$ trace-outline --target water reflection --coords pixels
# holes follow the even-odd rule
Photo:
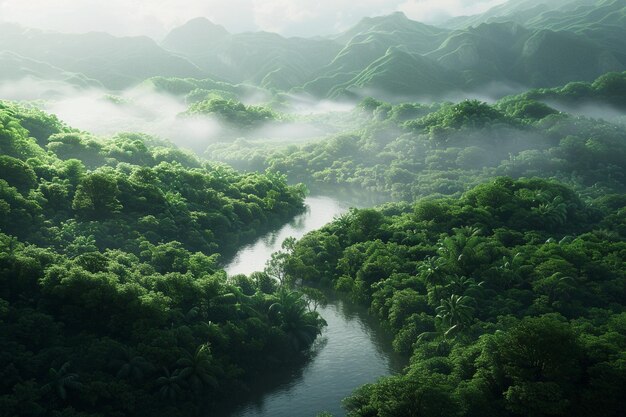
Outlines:
[[[311,355],[305,363],[278,369],[252,384],[250,393],[242,399],[244,404],[219,414],[223,416],[238,417],[270,417],[315,416],[322,411],[329,411],[335,416],[346,415],[341,407],[341,400],[352,393],[354,389],[364,384],[376,381],[379,377],[399,372],[407,363],[407,359],[392,352],[390,337],[367,312],[366,309],[327,294],[329,298],[328,306],[317,308],[328,324],[321,337],[317,340]],[[291,236],[299,238],[308,232],[319,228],[347,210],[347,205],[328,197],[309,197],[306,202],[308,206],[307,211],[282,228],[259,239],[256,243],[244,247],[225,269],[231,275],[241,273],[247,274],[261,270],[273,252],[279,250],[284,239]]]
[[[361,385],[375,381],[382,376],[400,372],[407,363],[406,358],[393,353],[390,348],[390,339],[388,334],[379,328],[363,308],[338,299],[332,299],[326,307],[317,309],[329,324],[314,347],[313,355],[306,364],[286,369],[282,369],[258,381],[252,386],[250,396],[244,404],[226,414],[232,417],[271,417],[315,416],[322,411],[329,411],[335,416],[345,415],[340,402]]]
[[[329,197],[317,196],[306,198],[306,210],[280,229],[267,234],[252,244],[243,247],[225,268],[229,275],[246,274],[264,269],[266,261],[270,258],[271,254],[279,250],[283,241],[289,237],[300,238],[310,231],[320,228],[348,210],[347,205]]]

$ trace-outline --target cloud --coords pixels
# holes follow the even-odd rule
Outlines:
[[[382,15],[398,10],[404,11],[409,17],[430,23],[447,17],[481,12],[494,5],[504,2],[504,0],[362,0],[358,2],[351,0],[319,0],[314,2],[309,0],[106,0],[0,0],[0,20],[19,23],[25,26],[64,32],[104,31],[117,35],[146,35],[160,39],[171,29],[195,17],[204,16],[234,32],[262,30],[276,32],[289,36],[307,36],[333,34],[345,29],[358,22],[362,17]]]
[[[122,132],[141,132],[171,140],[180,146],[202,152],[208,143],[220,137],[223,129],[217,121],[206,118],[202,119],[182,118],[177,116],[187,109],[187,105],[179,98],[157,92],[141,86],[126,90],[113,97],[107,91],[96,89],[80,89],[62,82],[44,81],[26,77],[20,80],[0,83],[0,97],[5,100],[32,101],[43,110],[55,115],[70,126],[98,135],[108,136]]]
[[[137,86],[118,93],[114,96],[107,91],[95,88],[81,89],[60,81],[45,81],[26,77],[21,79],[0,83],[0,98],[7,100],[30,102],[45,111],[55,115],[70,126],[100,136],[110,136],[122,132],[139,132],[171,140],[179,146],[202,153],[210,143],[222,140],[231,140],[238,137],[279,142],[317,138],[339,131],[332,119],[310,120],[316,115],[331,113],[334,117],[339,113],[350,112],[354,107],[354,103],[325,101],[318,102],[303,97],[289,96],[284,110],[294,117],[290,120],[262,125],[253,130],[238,130],[210,117],[180,117],[189,108],[183,98],[161,93],[145,86]],[[245,97],[245,103],[254,102],[262,97]]]
[[[398,9],[406,14],[409,18],[427,23],[436,23],[444,21],[452,17],[478,14],[484,12],[493,7],[506,2],[506,0],[406,0],[400,5]]]
[[[254,15],[257,26],[263,30],[272,31],[288,35],[309,36],[333,34],[346,29],[355,24],[363,17],[388,14],[396,10],[403,0],[362,0],[357,3],[352,0],[319,0],[314,2],[302,0],[297,1],[289,0],[254,0]]]
[[[19,23],[25,26],[64,32],[80,33],[92,31],[108,32],[120,36],[146,35],[159,39],[174,27],[180,25],[193,18],[203,16],[226,26],[231,30],[237,32],[255,29],[252,0],[69,0],[0,0],[0,20]]]

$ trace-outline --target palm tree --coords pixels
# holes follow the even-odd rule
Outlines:
[[[278,294],[278,300],[269,307],[268,314],[290,338],[294,349],[301,350],[312,344],[317,335],[321,333],[321,328],[327,324],[317,313],[308,311],[308,304],[301,293],[294,291],[289,291],[282,287]]]
[[[570,276],[566,276],[561,272],[556,272],[549,277],[536,281],[533,285],[535,291],[546,294],[548,298],[548,303],[551,304],[560,298],[566,301],[570,297],[569,292],[575,290],[577,282],[576,279]]]
[[[68,389],[73,390],[78,390],[82,389],[82,383],[80,383],[78,374],[69,372],[70,362],[66,362],[57,370],[51,367],[49,370],[49,382],[44,385],[41,390],[45,394],[49,392],[54,391],[62,400],[66,400]]]
[[[484,280],[478,283],[477,284],[475,279],[462,276],[455,275],[447,286],[446,289],[450,291],[450,293],[454,294],[473,295],[479,295],[482,288],[484,284]]]
[[[447,329],[443,336],[447,336],[453,333],[461,331],[473,321],[473,313],[474,309],[470,305],[473,301],[470,297],[457,295],[453,294],[449,299],[442,299],[440,306],[436,308],[437,315],[436,316]]]
[[[215,388],[218,384],[217,379],[213,376],[220,371],[215,364],[208,344],[198,346],[194,354],[184,351],[184,356],[176,362],[177,370],[176,372],[179,378],[187,383],[196,394],[200,393],[205,388],[210,387]]]
[[[147,374],[154,372],[155,368],[150,362],[143,357],[137,355],[130,349],[124,349],[122,358],[112,361],[110,364],[118,369],[116,376],[121,379],[129,379],[137,381],[143,380]]]
[[[419,273],[424,279],[428,283],[432,285],[438,285],[443,283],[443,274],[440,268],[441,264],[441,258],[438,257],[426,256],[420,264],[418,268]]]
[[[538,206],[531,209],[532,212],[536,214],[541,218],[542,224],[549,227],[557,227],[563,225],[567,219],[567,210],[568,208],[562,197],[557,196],[550,200],[547,198]]]
[[[157,379],[156,383],[159,389],[159,394],[165,399],[172,401],[174,401],[180,397],[183,391],[181,387],[182,381],[179,375],[176,371],[172,373],[166,368],[163,368],[165,374]]]
[[[494,268],[499,272],[501,289],[505,290],[511,288],[514,284],[519,278],[519,270],[523,262],[524,262],[522,254],[519,252],[513,256],[509,257],[503,256],[501,265]]]
[[[438,242],[438,251],[445,260],[451,269],[462,272],[471,267],[477,252],[477,248],[481,240],[480,236],[482,231],[478,228],[466,227],[453,228],[454,235],[445,238]]]
[[[208,307],[209,305],[208,315],[213,320],[218,322],[222,321],[226,321],[238,316],[240,307],[238,295],[234,292],[230,292],[215,296],[209,300]]]
[[[433,295],[429,298],[435,299],[434,304],[438,298],[439,300],[439,287],[445,283],[445,275],[441,267],[442,263],[442,258],[438,257],[426,256],[422,262],[418,265],[418,273],[429,286],[429,293]]]

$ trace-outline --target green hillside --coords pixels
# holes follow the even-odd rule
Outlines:
[[[496,7],[481,15],[453,19],[444,25],[450,28],[461,29],[486,23],[505,22],[514,22],[529,28],[576,33],[612,52],[624,64],[624,51],[626,35],[626,5],[621,0],[570,0],[545,2],[534,0],[527,1],[509,2]]]
[[[624,360],[626,333],[624,242],[625,238],[624,195],[607,196],[592,203],[582,201],[572,190],[557,181],[499,178],[480,185],[453,199],[428,199],[412,203],[388,204],[376,209],[355,209],[300,240],[287,262],[289,273],[316,285],[328,286],[362,303],[394,333],[394,349],[409,354],[412,360],[403,372],[360,387],[343,403],[349,417],[390,416],[500,416],[504,417],[533,416],[623,416],[622,386],[626,379]]]
[[[0,417],[445,417],[626,417],[626,5],[626,0],[476,0],[371,2],[243,1],[226,4],[173,2],[21,2],[0,0]],[[68,30],[105,27],[110,33],[154,33],[160,37],[116,36],[105,32],[63,33],[25,27],[11,21]],[[475,16],[460,16],[434,26],[409,19],[416,14],[433,21],[495,3],[501,4]],[[310,37],[287,37],[288,33],[317,33]],[[253,31],[275,26],[279,33]]]
[[[105,33],[70,34],[51,33],[35,30],[17,28],[13,25],[0,24],[0,50],[10,51],[26,58],[46,63],[66,71],[80,74],[98,81],[108,88],[115,89],[124,88],[138,83],[150,77],[159,75],[166,76],[195,77],[201,78],[204,73],[197,67],[188,61],[163,50],[152,40],[146,37],[119,38]]]
[[[107,140],[69,128],[53,116],[11,103],[0,102],[0,349],[0,367],[11,372],[0,383],[0,414],[8,416],[98,416],[102,415],[181,416],[208,414],[221,401],[237,402],[238,394],[267,369],[300,360],[325,323],[316,312],[309,311],[301,293],[280,288],[267,276],[229,278],[220,268],[220,255],[229,255],[233,250],[273,226],[282,223],[303,209],[303,187],[287,186],[285,177],[278,174],[238,173],[225,166],[205,162],[164,142],[141,134],[121,134]]]
[[[392,37],[396,42],[405,44],[412,51],[418,53],[424,53],[429,51],[438,46],[450,34],[448,30],[411,20],[402,12],[397,12],[387,16],[364,18],[357,24],[353,27],[337,36],[333,37],[334,40],[346,45],[362,36],[371,36],[372,34],[385,35],[390,39]]]
[[[328,40],[312,40],[300,38],[285,38],[273,33],[257,33],[229,34],[221,26],[215,25],[206,19],[195,19],[171,31],[161,44],[165,48],[184,55],[208,73],[218,78],[234,83],[246,82],[273,89],[286,90],[305,82],[314,70],[328,63],[341,47],[338,43]]]
[[[167,50],[185,55],[202,55],[209,47],[225,37],[229,34],[222,26],[214,24],[205,18],[197,18],[191,20],[185,24],[172,30],[162,41],[161,45]]]
[[[363,100],[352,116],[351,128],[320,142],[282,148],[258,143],[211,144],[206,156],[226,162],[241,169],[275,169],[287,173],[293,181],[304,182],[310,189],[320,192],[354,196],[380,202],[392,199],[405,201],[433,195],[458,195],[469,187],[497,176],[505,175],[516,178],[539,176],[558,179],[585,193],[624,192],[626,188],[626,137],[623,126],[606,121],[560,112],[546,104],[559,103],[564,106],[588,106],[624,108],[625,85],[623,73],[612,73],[599,78],[592,83],[574,83],[560,88],[532,90],[520,95],[507,97],[492,105],[475,100],[427,105],[418,103],[391,104],[370,98]]]
[[[530,20],[540,19],[544,15],[551,15],[571,12],[582,6],[595,6],[600,1],[596,0],[553,0],[549,2],[545,2],[541,0],[519,0],[515,1],[508,1],[500,5],[494,7],[484,13],[471,16],[465,16],[453,18],[441,26],[453,29],[460,29],[472,26],[477,26],[483,23],[504,22],[509,21],[524,25],[527,25]]]
[[[620,73],[608,73],[592,82],[572,82],[562,87],[531,90],[520,95],[506,97],[499,101],[500,108],[518,107],[516,103],[525,102],[539,102],[571,112],[592,117],[598,117],[624,124],[625,120],[624,113],[626,106],[626,72]]]
[[[543,10],[558,8],[558,12],[552,11],[541,14],[542,18],[520,19],[527,7],[531,8],[528,16],[536,16],[535,3],[514,4],[510,3],[473,19],[454,31],[448,31],[412,22],[401,13],[383,17],[365,19],[353,28],[336,38],[347,45],[331,63],[319,71],[317,78],[305,84],[303,90],[319,95],[335,96],[339,85],[342,89],[357,77],[362,79],[375,66],[377,72],[401,74],[403,69],[390,69],[397,61],[383,58],[390,48],[399,48],[430,58],[449,70],[449,82],[436,85],[441,96],[456,89],[475,90],[494,82],[531,87],[550,87],[573,81],[590,81],[608,71],[623,71],[626,67],[623,57],[625,35],[623,31],[624,8],[618,2],[606,1],[597,7],[563,5],[541,6]],[[397,88],[396,84],[382,81],[375,86],[383,91],[388,87],[390,92]],[[414,63],[414,72],[423,73],[423,60]],[[358,86],[367,91],[367,83],[361,82]],[[454,78],[461,73],[463,83]],[[406,68],[406,61],[399,64]]]
[[[456,32],[442,44],[440,48],[427,55],[449,68],[461,69],[467,78],[468,85],[479,85],[495,80],[512,82],[527,86],[544,87],[560,85],[572,80],[581,81],[590,81],[607,72],[622,70],[624,66],[615,54],[582,36],[573,32],[557,32],[549,30],[532,30],[516,24],[504,23],[491,23]]]
[[[364,91],[377,96],[394,96],[397,101],[410,96],[435,97],[443,91],[450,91],[461,86],[460,77],[451,70],[447,70],[430,59],[403,51],[401,47],[391,47],[383,56],[372,63],[354,78],[348,82],[334,87],[329,93],[329,97],[337,97],[348,94],[354,94],[358,97],[359,91]]]
[[[364,97],[370,88],[391,95],[403,88],[406,95],[427,93],[432,96],[442,97],[460,90],[478,93],[496,82],[517,89],[525,87],[552,87],[575,81],[590,81],[606,72],[626,70],[626,9],[620,0],[603,0],[595,4],[585,0],[552,2],[549,6],[533,0],[521,2],[508,2],[481,15],[455,19],[442,28],[413,21],[400,12],[384,16],[365,18],[347,31],[325,38],[286,38],[275,33],[259,32],[233,34],[204,18],[194,19],[172,30],[159,45],[147,38],[118,38],[100,33],[69,35],[30,30],[7,24],[0,25],[0,51],[8,51],[27,59],[51,66],[65,72],[95,80],[108,88],[117,89],[134,85],[154,76],[201,79],[210,78],[236,85],[243,83],[278,92],[289,92],[327,98],[349,95]],[[49,68],[40,75],[56,80],[65,78]],[[390,50],[400,50],[412,55],[401,58],[387,55]],[[405,85],[391,78],[411,74],[411,79]],[[11,61],[4,72],[15,71],[16,63]],[[29,74],[37,69],[23,66]]]
[[[27,78],[32,80],[47,81],[58,81],[79,87],[102,87],[102,84],[81,74],[68,72],[60,68],[55,67],[49,64],[31,59],[25,58],[13,52],[5,51],[0,52],[0,81],[18,81]]]

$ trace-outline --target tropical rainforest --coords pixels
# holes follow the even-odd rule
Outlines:
[[[90,417],[109,416],[226,416],[260,382],[282,369],[305,369],[324,346],[328,323],[318,308],[334,297],[364,308],[388,335],[387,346],[407,360],[403,371],[359,386],[342,402],[345,415],[355,417],[472,417],[625,416],[626,354],[626,5],[623,0],[505,1],[483,13],[456,17],[431,26],[413,20],[402,13],[366,18],[342,33],[306,38],[263,32],[232,33],[201,16],[171,30],[161,41],[95,32],[80,34],[51,32],[0,21],[0,416]],[[321,228],[279,243],[263,270],[236,275],[225,271],[240,250],[305,214],[310,196],[330,196],[352,207]],[[308,416],[294,400],[290,415]],[[323,400],[312,415],[328,416]]]

